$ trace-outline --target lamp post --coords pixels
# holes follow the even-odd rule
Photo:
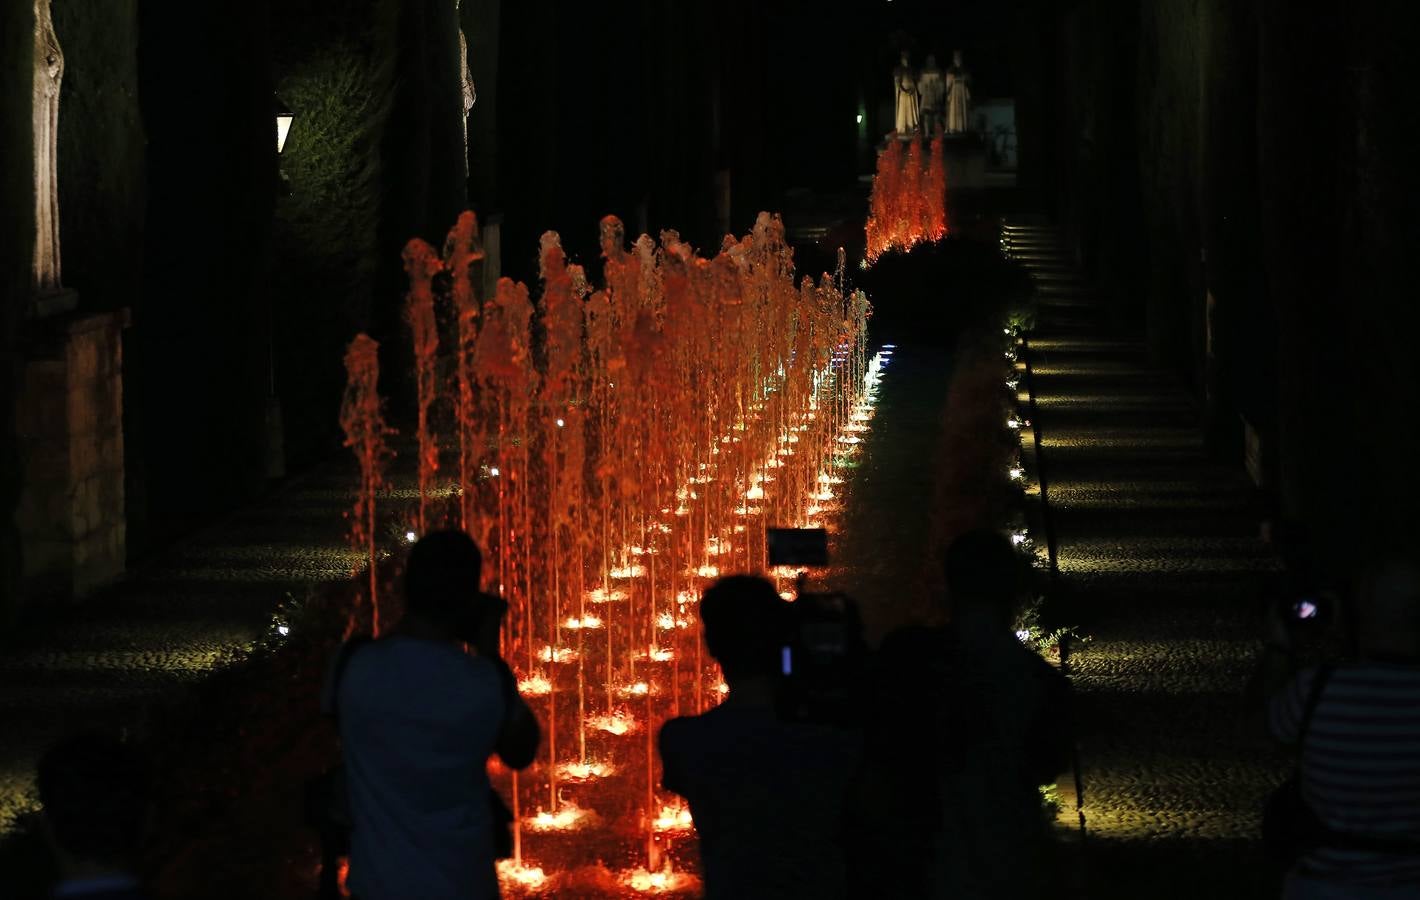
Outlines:
[[[278,165],[279,195],[288,197],[290,193],[290,186],[289,181],[279,167],[279,158],[283,153],[295,116],[293,112],[281,101],[279,97],[274,97],[274,111],[276,150],[278,158]]]
[[[273,300],[268,282],[268,395],[265,405],[265,425],[266,435],[265,474],[268,479],[279,479],[285,476],[283,415],[276,387],[276,357],[274,341],[275,334]],[[277,97],[273,96],[278,180],[278,196],[283,197],[290,196],[290,182],[279,167],[279,158],[283,153],[295,116],[293,112]]]
[[[278,98],[274,99],[276,131],[276,145],[278,156],[284,152],[284,147],[294,119],[294,113]]]

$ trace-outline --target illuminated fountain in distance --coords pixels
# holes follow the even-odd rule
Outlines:
[[[478,297],[478,223],[465,213],[440,252],[416,239],[404,249],[410,285],[405,308],[415,349],[420,491],[416,533],[454,525],[467,529],[485,550],[487,586],[509,600],[502,649],[545,730],[540,759],[520,774],[492,764],[489,773],[514,808],[514,858],[498,865],[505,895],[686,894],[697,890],[691,816],[679,799],[662,791],[654,738],[667,718],[698,713],[722,700],[728,689],[703,647],[696,605],[705,586],[722,573],[763,570],[767,526],[829,526],[844,490],[846,470],[868,434],[881,373],[893,350],[868,353],[866,296],[846,289],[842,256],[836,273],[796,281],[781,222],[766,214],[712,258],[700,257],[672,231],[628,243],[621,223],[611,216],[601,222],[602,284],[592,285],[581,268],[567,262],[556,233],[542,236],[538,292],[502,278],[492,297]],[[359,536],[375,562],[373,505],[385,432],[369,366],[374,342],[363,338],[341,419],[368,475],[370,505],[356,507]],[[791,597],[796,571],[771,573],[779,590]]]
[[[866,269],[882,255],[891,251],[907,252],[919,244],[941,241],[948,233],[946,213],[946,180],[943,139],[940,134],[931,139],[924,163],[921,139],[914,139],[908,142],[892,139],[878,157],[870,201],[870,210],[865,224],[866,254],[861,267]]]

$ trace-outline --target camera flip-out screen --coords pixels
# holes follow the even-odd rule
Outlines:
[[[820,567],[828,565],[828,548],[827,533],[826,529],[767,528],[767,544],[768,566],[797,566]]]

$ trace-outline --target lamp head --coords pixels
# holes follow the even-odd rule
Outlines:
[[[274,98],[274,106],[276,133],[276,146],[278,155],[282,154],[294,119],[294,113],[278,98]]]

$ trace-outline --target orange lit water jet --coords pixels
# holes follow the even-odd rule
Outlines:
[[[670,831],[654,824],[677,801],[661,792],[654,737],[666,718],[702,710],[725,697],[726,686],[703,648],[694,606],[708,582],[723,572],[763,570],[766,527],[815,525],[827,516],[820,496],[841,493],[842,471],[872,413],[871,395],[882,357],[868,357],[866,297],[846,287],[842,255],[836,274],[798,278],[778,218],[762,214],[748,235],[727,238],[715,256],[700,257],[672,231],[626,243],[625,229],[613,216],[601,222],[602,280],[596,287],[566,258],[555,233],[541,238],[538,295],[504,278],[492,297],[482,297],[477,222],[467,213],[450,233],[441,258],[417,241],[406,247],[406,314],[414,344],[421,427],[420,530],[457,521],[484,547],[490,586],[510,601],[502,647],[548,736],[539,762],[517,776],[493,765],[489,771],[514,805],[515,859],[499,868],[506,891],[521,893],[549,890],[606,858],[617,889],[672,893],[694,888],[680,870],[692,858],[675,843],[688,815],[680,811]],[[440,462],[437,434],[445,434],[457,485],[451,492],[432,484]],[[573,809],[627,810],[581,828],[556,827]],[[367,412],[375,383],[364,373],[351,384]],[[533,836],[539,869],[523,860],[524,831]],[[448,310],[431,341],[426,311]],[[373,508],[360,507],[368,532],[373,561]],[[774,573],[786,594],[793,574]]]
[[[384,422],[378,388],[379,368],[378,343],[365,334],[360,334],[349,345],[344,360],[347,376],[347,385],[342,402],[340,421],[346,436],[345,445],[353,449],[360,466],[360,483],[354,508],[350,515],[352,544],[363,553],[368,576],[368,608],[370,612],[370,632],[378,637],[381,627],[377,572],[378,554],[376,539],[376,498],[383,485],[383,468],[391,452],[386,445],[386,437],[394,432]],[[349,631],[359,629],[353,612]]]
[[[914,138],[906,142],[890,137],[887,147],[879,153],[865,229],[866,243],[866,264],[871,264],[883,254],[892,251],[908,251],[920,243],[941,241],[948,232],[946,216],[946,179],[943,138],[939,133],[929,142],[925,161],[921,139]]]
[[[437,441],[431,430],[430,416],[436,393],[438,337],[432,279],[443,270],[443,262],[426,242],[415,238],[406,245],[403,255],[405,269],[410,282],[404,313],[412,338],[415,366],[417,399],[418,487],[420,499],[417,522],[418,533],[425,533],[430,527],[428,507],[434,491],[434,479],[439,467],[439,450]]]

